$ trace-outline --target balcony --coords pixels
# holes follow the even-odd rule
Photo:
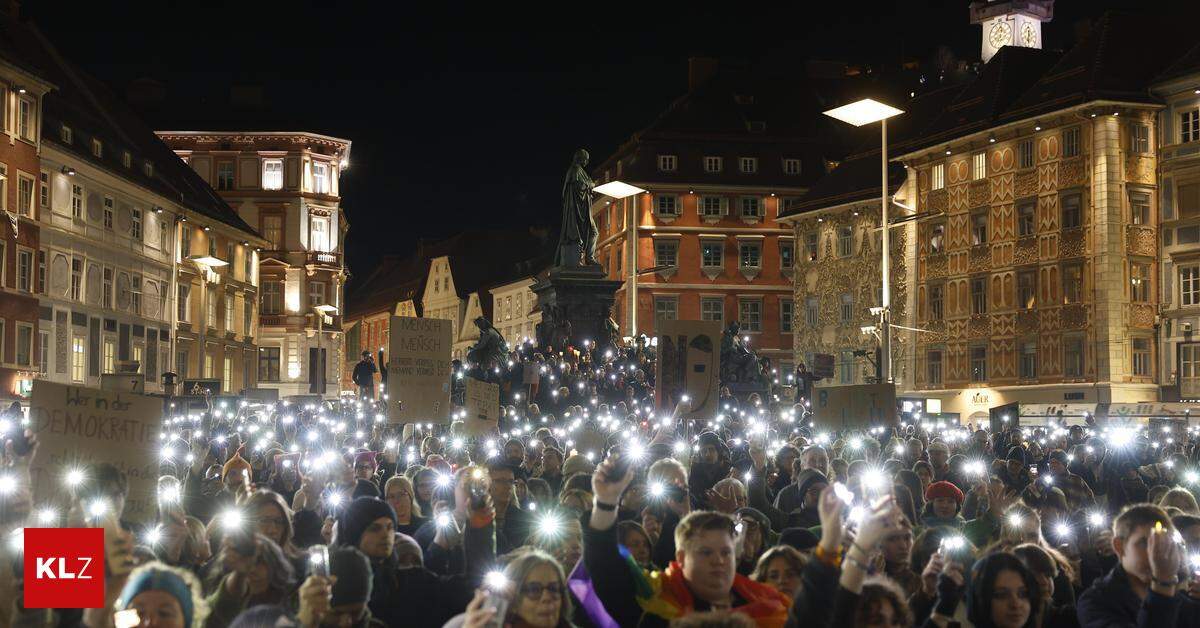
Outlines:
[[[279,314],[271,314],[261,313],[259,317],[260,321],[260,326],[269,327],[275,327],[282,326],[286,324],[287,315],[281,313]]]
[[[337,252],[329,252],[309,251],[307,254],[307,265],[336,267],[334,268],[341,268],[342,264],[342,254]]]

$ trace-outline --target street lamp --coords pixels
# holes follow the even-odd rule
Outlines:
[[[639,274],[637,270],[637,213],[636,208],[630,208],[625,222],[629,272],[627,296],[629,336],[634,337],[637,333],[637,287]],[[593,188],[594,192],[619,200],[646,192],[644,189],[621,181],[611,181]]]
[[[891,381],[891,364],[892,358],[890,312],[890,265],[888,175],[887,140],[886,120],[905,112],[880,102],[867,98],[826,111],[826,115],[858,127],[875,122],[881,122],[881,238],[882,260],[881,266],[882,284],[882,306],[880,326],[883,355],[879,366],[881,384]]]

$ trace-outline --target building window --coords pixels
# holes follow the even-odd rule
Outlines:
[[[1132,302],[1139,303],[1148,303],[1150,300],[1150,268],[1148,264],[1136,262],[1130,262],[1130,297]]]
[[[1034,143],[1032,139],[1027,139],[1018,142],[1018,168],[1023,169],[1032,168],[1034,165]]]
[[[839,319],[841,323],[848,323],[852,322],[854,318],[855,302],[854,295],[847,293],[841,295],[840,300]]]
[[[234,331],[234,297],[227,293],[224,297],[224,327],[225,331],[230,332]]]
[[[141,242],[143,238],[143,231],[142,210],[134,208],[131,211],[131,236],[134,241]]]
[[[678,197],[671,195],[661,194],[655,196],[655,212],[661,215],[672,216],[679,216],[679,206]]]
[[[816,261],[818,257],[819,243],[819,235],[816,231],[805,233],[805,256],[808,261]]]
[[[70,126],[64,125],[60,126],[60,140],[63,144],[68,145],[72,144],[73,140],[73,132]]]
[[[35,141],[35,131],[36,125],[34,119],[36,108],[35,102],[30,98],[24,97],[20,97],[18,103],[18,130],[20,138],[30,141]]]
[[[260,382],[278,382],[280,379],[280,359],[281,349],[278,347],[260,347],[259,353],[258,378]]]
[[[176,362],[175,366],[177,375],[181,378],[185,378],[189,376],[189,372],[188,368],[189,362],[189,355],[186,348],[179,348],[176,353]]]
[[[980,212],[971,215],[971,229],[972,245],[976,246],[988,244],[988,217],[986,212]]]
[[[801,163],[800,159],[790,158],[783,159],[783,170],[786,175],[799,175],[801,171]]]
[[[931,170],[931,190],[939,190],[944,188],[944,164],[935,164]]]
[[[723,266],[723,253],[724,243],[721,241],[711,241],[701,240],[701,265],[705,268],[719,268]]]
[[[111,197],[105,196],[103,199],[103,226],[105,229],[112,230],[114,223],[114,201]]]
[[[235,181],[234,164],[232,161],[220,161],[216,163],[217,171],[217,189],[223,191],[233,190]]]
[[[941,224],[936,224],[931,227],[929,241],[930,252],[933,254],[937,254],[943,252],[945,226]]]
[[[139,274],[133,274],[131,282],[131,289],[130,293],[131,299],[131,311],[136,314],[141,314],[141,304],[143,277]]]
[[[99,158],[103,158],[103,144],[101,140],[97,138],[93,138],[91,145],[91,150],[94,157]]]
[[[50,335],[49,331],[43,330],[39,330],[39,356],[38,363],[39,373],[45,376],[49,371],[48,365],[49,357]]]
[[[1083,268],[1081,264],[1076,263],[1074,264],[1065,264],[1062,271],[1063,293],[1064,303],[1078,303],[1082,301],[1083,289]]]
[[[1081,204],[1081,195],[1077,193],[1062,195],[1060,199],[1062,215],[1062,229],[1068,229],[1078,228],[1082,225]]]
[[[659,239],[655,241],[655,266],[662,266],[673,267],[677,266],[677,256],[679,243],[677,240]]]
[[[311,165],[311,169],[313,192],[319,194],[330,194],[329,164],[322,162],[314,161]]]
[[[1180,113],[1180,142],[1185,143],[1195,141],[1200,141],[1200,109],[1194,109]]]
[[[181,256],[184,258],[188,257],[191,253],[191,227],[185,224],[181,226]]]
[[[741,205],[741,217],[746,218],[757,219],[761,217],[761,199],[757,197],[743,197],[740,199]]]
[[[654,300],[655,310],[655,320],[677,320],[677,313],[678,301],[677,297],[671,296],[656,296]]]
[[[1149,194],[1142,192],[1131,192],[1129,196],[1130,201],[1131,219],[1132,224],[1139,225],[1150,225],[1150,199]]]
[[[122,163],[125,168],[131,168],[132,160],[132,156],[130,151],[124,150],[122,153]]]
[[[972,155],[972,167],[971,172],[973,180],[985,179],[987,172],[986,164],[987,160],[985,152],[979,152]]]
[[[701,320],[708,321],[723,322],[724,308],[724,299],[720,297],[705,297],[701,299]]]
[[[32,364],[32,358],[33,326],[18,322],[16,325],[16,340],[15,357],[17,366],[30,367]]]
[[[37,292],[45,294],[46,278],[46,268],[47,264],[46,259],[47,253],[43,250],[39,250],[37,253]]]
[[[719,218],[725,214],[727,201],[724,197],[712,196],[700,196],[700,212],[703,217],[710,218]]]
[[[34,178],[21,174],[18,177],[18,202],[17,213],[22,216],[32,217],[32,213],[34,192]]]
[[[308,284],[308,304],[310,308],[325,304],[327,300],[326,298],[325,283],[317,281],[310,281]]]
[[[1021,349],[1019,361],[1020,378],[1026,380],[1037,379],[1037,341],[1029,341],[1021,344]]]
[[[243,304],[243,322],[242,335],[246,337],[252,336],[253,324],[253,314],[252,299],[244,299]]]
[[[71,202],[72,216],[76,219],[82,219],[83,215],[83,202],[84,194],[82,186],[77,184],[72,184],[71,189]]]
[[[704,171],[710,173],[718,173],[722,171],[723,167],[723,158],[719,156],[704,156]]]
[[[754,157],[741,157],[739,160],[739,169],[741,173],[748,174],[757,173],[758,159]]]
[[[231,382],[232,384],[232,358],[226,355],[223,360],[222,381],[222,390],[225,392],[232,392]]]
[[[790,334],[793,330],[793,301],[790,299],[780,299],[779,303],[780,321],[780,333]]]
[[[819,298],[815,296],[810,296],[805,298],[805,322],[808,327],[815,328],[819,325]]]
[[[102,373],[115,373],[115,367],[116,343],[115,338],[107,337],[103,339],[102,356]]]
[[[1178,345],[1179,361],[1179,374],[1180,396],[1184,398],[1193,399],[1200,396],[1200,343],[1182,343]]]
[[[794,242],[790,240],[779,240],[778,245],[779,249],[781,269],[786,272],[791,271],[794,266]]]
[[[18,249],[17,254],[17,289],[24,292],[32,292],[33,257],[33,252],[29,250],[24,250]]]
[[[746,268],[757,269],[761,267],[761,245],[757,242],[741,242],[739,246],[740,250],[740,268]]]
[[[1142,337],[1136,337],[1131,339],[1132,343],[1132,363],[1134,376],[1147,377],[1151,376],[1151,346],[1150,339]]]
[[[1036,276],[1034,271],[1022,271],[1017,274],[1018,307],[1026,310],[1033,309],[1036,304]]]
[[[969,350],[970,369],[971,381],[975,383],[987,382],[987,346],[972,346]]]
[[[177,302],[177,317],[180,322],[190,322],[190,285],[182,283],[178,285]]]
[[[263,159],[262,186],[263,190],[281,190],[283,185],[283,159]]]
[[[742,331],[747,332],[762,332],[762,303],[761,299],[755,298],[739,299],[739,321]]]
[[[263,236],[267,241],[271,250],[279,250],[282,236],[282,217],[278,215],[265,215],[262,217],[263,231]]]
[[[331,249],[330,240],[329,218],[313,216],[311,220],[310,250],[321,252],[327,252]]]
[[[1077,126],[1066,129],[1062,131],[1062,137],[1063,157],[1068,158],[1080,155],[1080,130]]]
[[[1066,337],[1063,341],[1063,368],[1065,377],[1081,377],[1083,372],[1083,339],[1080,337]]]
[[[943,320],[944,314],[944,286],[940,284],[929,285],[928,297],[930,320],[937,321]]]
[[[1141,123],[1133,123],[1131,126],[1130,140],[1131,138],[1131,151],[1137,153],[1149,153],[1150,149],[1149,126]]]
[[[841,226],[838,230],[838,240],[837,244],[839,257],[847,257],[853,254],[853,228],[850,226]]]
[[[1181,305],[1186,306],[1193,306],[1200,305],[1200,266],[1194,265],[1179,267]]]
[[[277,281],[268,281],[262,283],[261,310],[262,314],[274,315],[282,313],[282,283]]]
[[[970,280],[971,306],[971,313],[975,315],[987,314],[987,280],[983,277],[975,277]]]
[[[674,155],[657,155],[657,163],[659,171],[668,172],[675,171],[677,168],[677,157]]]
[[[39,206],[43,208],[48,208],[50,204],[50,194],[49,175],[46,171],[39,174]]]
[[[942,351],[934,349],[927,352],[927,383],[931,385],[941,385],[943,382]]]
[[[72,381],[79,383],[85,382],[86,364],[86,342],[85,338],[78,336],[72,336],[71,372]]]
[[[855,380],[854,374],[855,368],[855,359],[853,351],[844,350],[839,353],[840,357],[839,362],[839,383],[844,384],[853,384]]]
[[[83,262],[82,258],[74,257],[71,263],[71,298],[74,300],[81,300],[82,294],[83,268]]]
[[[1036,201],[1025,201],[1018,204],[1017,209],[1018,237],[1028,237],[1034,235],[1036,227],[1035,220],[1035,215]]]

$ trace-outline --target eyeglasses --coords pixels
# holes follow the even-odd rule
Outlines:
[[[265,517],[258,520],[260,524],[263,524],[276,527],[284,527],[285,523],[284,519],[277,517]]]
[[[544,592],[550,593],[552,597],[558,597],[562,595],[563,589],[559,583],[555,582],[545,584],[533,582],[524,584],[520,589],[522,595],[532,600],[536,600],[541,598]]]

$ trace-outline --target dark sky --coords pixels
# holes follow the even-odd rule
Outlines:
[[[238,128],[315,131],[353,140],[351,167],[342,182],[343,204],[351,226],[346,245],[351,274],[364,276],[383,254],[407,254],[419,237],[441,237],[467,227],[558,223],[558,181],[575,147],[589,148],[597,164],[686,89],[687,57],[696,55],[796,61],[814,58],[895,63],[902,55],[928,59],[944,43],[966,58],[978,58],[980,28],[969,24],[967,0],[872,2],[725,3],[718,9],[646,1],[636,4],[563,2],[528,11],[513,8],[520,3],[491,3],[482,8],[459,3],[305,2],[147,2],[59,3],[25,1],[25,11],[58,45],[65,55],[124,94],[129,81],[147,76],[167,84],[168,104],[146,111],[157,128]],[[1045,47],[1062,47],[1074,39],[1079,22],[1111,6],[1167,7],[1163,2],[1068,0],[1057,3],[1055,20],[1044,29]],[[264,107],[230,107],[228,93],[234,84],[263,87]]]

